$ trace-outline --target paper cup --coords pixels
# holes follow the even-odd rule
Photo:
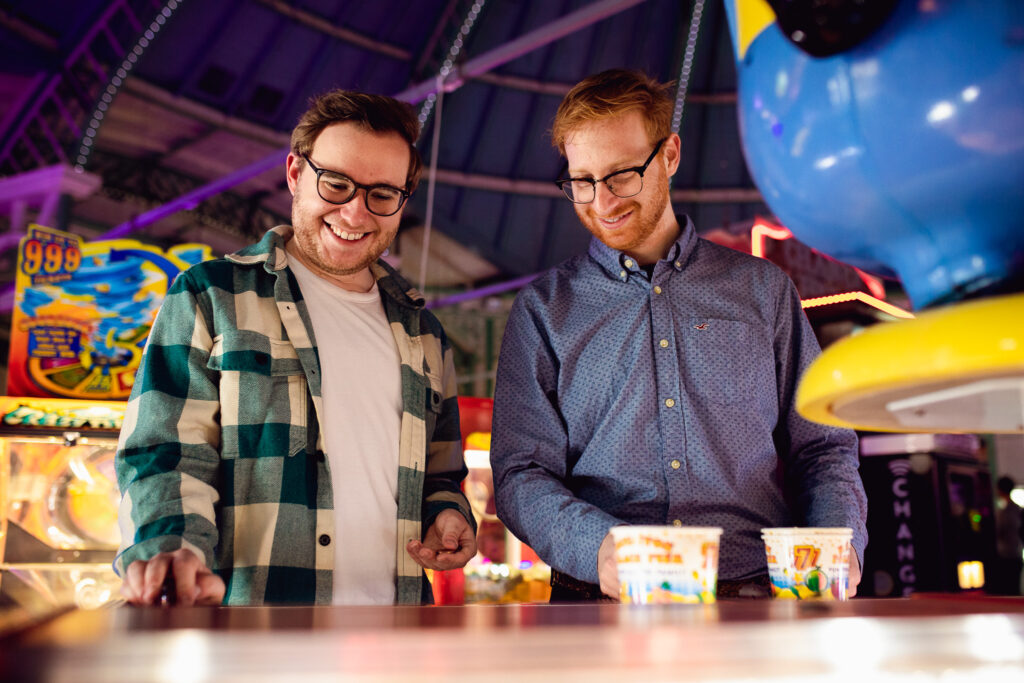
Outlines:
[[[793,527],[762,529],[773,596],[778,599],[817,600],[837,600],[844,601],[848,599],[850,545],[852,528],[825,528]]]
[[[718,563],[719,539],[723,529],[707,527],[638,526],[618,526],[611,529],[615,545],[615,554],[619,580],[621,602],[636,604],[694,603],[711,603],[715,601]]]

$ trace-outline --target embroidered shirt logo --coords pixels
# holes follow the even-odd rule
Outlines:
[[[698,330],[704,330],[708,328],[708,324],[706,323],[699,323],[701,324],[694,325],[694,328]]]

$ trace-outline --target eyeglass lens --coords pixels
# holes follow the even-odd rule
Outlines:
[[[319,177],[317,186],[320,196],[326,201],[336,204],[342,204],[351,200],[355,194],[358,188],[352,180],[342,175],[328,172],[322,172]],[[376,215],[387,216],[396,213],[403,203],[403,195],[395,189],[379,186],[366,188],[365,202],[368,210]]]
[[[643,186],[643,178],[636,170],[629,170],[609,176],[603,182],[613,194],[621,198],[627,198],[639,194]],[[562,188],[567,197],[571,200],[578,203],[588,203],[594,200],[596,195],[596,183],[602,181],[580,180],[573,180],[563,184]]]

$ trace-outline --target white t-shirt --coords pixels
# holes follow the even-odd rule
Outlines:
[[[333,488],[336,529],[333,604],[394,604],[395,594],[397,522],[397,488],[402,401],[399,354],[375,283],[369,293],[350,292],[314,274],[293,256],[288,260],[308,307],[321,363],[323,414],[321,423]]]

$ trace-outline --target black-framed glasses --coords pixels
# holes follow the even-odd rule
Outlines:
[[[323,200],[336,205],[341,205],[351,201],[359,189],[363,189],[365,206],[369,212],[382,217],[394,215],[400,210],[410,195],[408,191],[386,184],[363,185],[340,173],[320,168],[313,164],[307,155],[303,154],[303,158],[316,175],[316,185],[318,194]]]
[[[632,197],[640,193],[643,188],[643,175],[656,156],[667,137],[658,141],[650,155],[642,165],[613,172],[599,179],[585,178],[568,178],[555,181],[556,185],[562,190],[569,200],[575,203],[589,203],[595,200],[596,194],[596,187],[598,183],[604,183],[615,196],[622,198]]]

